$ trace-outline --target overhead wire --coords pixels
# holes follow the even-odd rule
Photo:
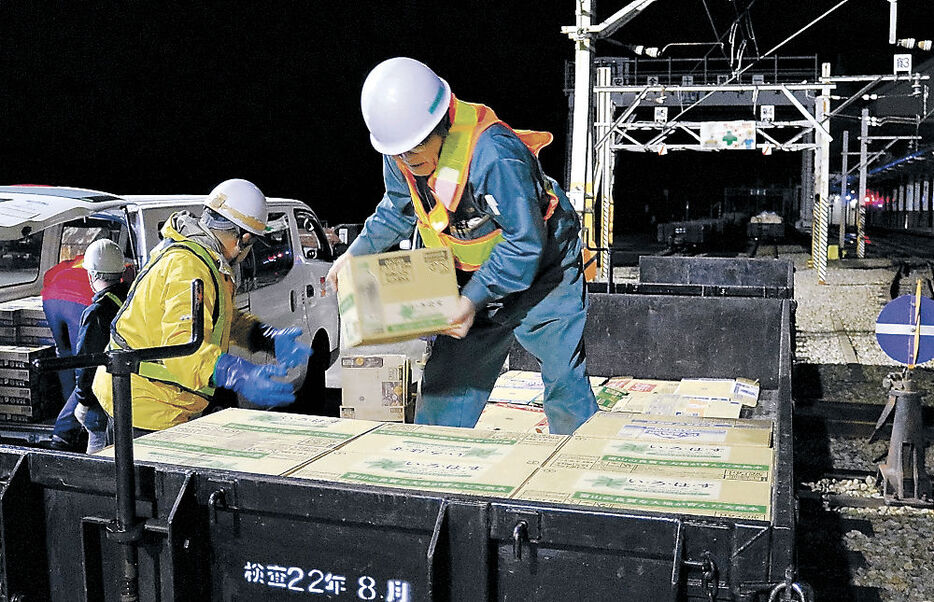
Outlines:
[[[662,131],[645,145],[648,146],[654,144],[665,137],[676,128],[672,124],[676,123],[678,119],[690,110],[704,101],[723,87],[729,84],[736,79],[762,59],[766,58],[779,49],[797,37],[802,33],[848,2],[850,0],[840,0],[838,3],[776,45],[765,53],[759,56],[745,67],[734,72],[731,77],[724,82],[718,84],[703,96],[683,109],[672,119],[668,123]]]

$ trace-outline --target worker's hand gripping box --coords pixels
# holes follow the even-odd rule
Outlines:
[[[340,357],[342,376],[342,397],[341,418],[372,420],[391,422],[403,422],[410,397],[410,375],[408,359],[405,355],[391,354],[367,355],[345,356]]]
[[[411,339],[422,335],[435,334],[448,330],[459,297],[452,255],[448,249],[420,249],[351,257],[338,275],[339,285],[338,293],[343,343],[347,346],[390,342]]]

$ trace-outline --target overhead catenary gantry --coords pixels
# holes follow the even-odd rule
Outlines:
[[[610,250],[613,240],[613,190],[616,151],[666,153],[687,150],[708,152],[738,149],[756,150],[765,154],[802,151],[802,174],[799,201],[801,221],[812,226],[812,262],[819,282],[825,282],[827,263],[827,231],[830,215],[829,191],[831,118],[877,83],[911,76],[832,77],[828,62],[818,71],[816,57],[779,57],[772,54],[810,24],[741,69],[738,64],[699,59],[653,59],[635,59],[594,56],[593,41],[608,37],[651,5],[655,0],[634,0],[601,23],[594,24],[591,0],[576,0],[576,26],[561,28],[575,43],[574,79],[571,95],[572,122],[568,192],[576,210],[581,214],[586,247],[598,253],[599,279],[609,279]],[[831,112],[831,100],[838,81],[869,81],[860,92]],[[728,138],[738,133],[728,128],[742,128],[747,134],[740,144],[730,144]],[[823,18],[843,3],[839,3],[810,23]],[[810,68],[795,63],[810,61]]]

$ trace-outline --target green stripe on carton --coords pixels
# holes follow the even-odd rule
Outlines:
[[[350,472],[340,475],[342,479],[358,482],[389,486],[414,487],[429,487],[433,489],[440,489],[456,491],[467,491],[481,493],[490,493],[507,494],[513,492],[513,486],[455,481],[394,477],[355,472]]]
[[[448,320],[442,316],[432,317],[396,324],[391,324],[386,326],[386,331],[390,333],[408,331],[418,329],[434,328],[443,327],[449,325]]]
[[[638,496],[614,495],[583,491],[577,491],[572,495],[573,499],[635,506],[674,509],[686,509],[733,512],[754,515],[764,515],[767,511],[767,506],[763,505],[700,501],[661,499]]]
[[[599,406],[609,409],[615,406],[619,401],[621,399],[628,396],[628,393],[607,387],[603,386],[596,396],[596,400]]]
[[[460,443],[492,444],[497,445],[514,445],[520,441],[514,438],[502,439],[492,439],[473,437],[461,437],[423,432],[398,431],[377,429],[370,434],[377,435],[418,438],[439,441],[446,441]]]
[[[709,461],[665,459],[635,457],[615,455],[606,455],[601,457],[602,461],[644,465],[678,467],[704,468],[751,471],[768,471],[770,467],[766,465],[736,463]]]
[[[238,423],[226,423],[223,427],[237,430],[287,435],[310,436],[344,440],[351,438],[353,435],[338,432],[322,431],[295,428],[273,427],[259,425]]]
[[[257,459],[266,457],[268,454],[257,452],[252,452],[233,450],[178,442],[137,439],[134,444],[145,446],[209,454],[223,456]]]
[[[350,308],[354,307],[355,303],[355,298],[353,294],[349,294],[344,298],[340,300],[339,305],[339,312],[342,314],[346,313]]]

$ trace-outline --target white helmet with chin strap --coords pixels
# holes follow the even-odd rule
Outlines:
[[[217,185],[205,200],[204,205],[237,226],[255,235],[263,235],[268,219],[268,210],[265,196],[253,183],[242,179],[229,179]]]
[[[122,275],[125,269],[125,262],[123,254],[119,246],[110,239],[100,239],[91,243],[87,248],[84,255],[83,264],[84,268],[90,273],[92,278],[103,278],[107,280],[112,280]]]
[[[404,57],[396,57],[382,62],[371,71],[364,83],[361,95],[361,108],[364,120],[370,132],[371,143],[376,150],[386,155],[396,155],[411,150],[427,137],[448,111],[451,97],[449,84],[420,61]]]

